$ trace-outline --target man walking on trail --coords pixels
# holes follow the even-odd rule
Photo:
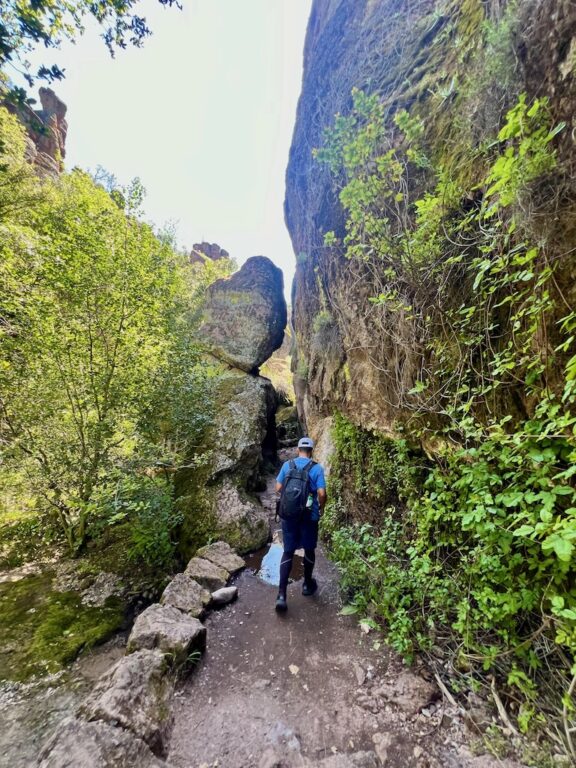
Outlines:
[[[312,576],[315,560],[315,551],[318,539],[318,523],[327,499],[325,478],[322,466],[311,459],[314,443],[309,437],[302,437],[298,444],[298,457],[284,463],[277,478],[276,491],[280,494],[279,511],[282,522],[283,545],[284,549],[280,566],[279,591],[275,607],[277,611],[287,611],[286,591],[296,549],[304,549],[304,583],[302,591],[303,596],[311,596],[317,591],[317,582]]]

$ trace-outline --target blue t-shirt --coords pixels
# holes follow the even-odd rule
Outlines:
[[[319,513],[319,503],[317,497],[317,493],[318,489],[325,489],[326,485],[323,468],[319,463],[314,464],[309,473],[309,482],[310,488],[313,498],[313,503],[311,517],[311,521],[318,521],[320,516]],[[286,461],[283,465],[277,477],[277,483],[283,484],[290,467],[290,462]],[[301,469],[307,465],[310,459],[306,457],[297,457],[295,460],[297,467]]]

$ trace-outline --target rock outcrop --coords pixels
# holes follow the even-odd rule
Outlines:
[[[169,605],[153,604],[138,616],[131,632],[127,647],[128,654],[145,649],[149,650],[157,649],[170,656],[173,661],[178,664],[184,664],[189,656],[194,651],[202,652],[206,645],[206,630],[199,620],[188,615]]]
[[[194,244],[189,255],[189,260],[191,264],[204,264],[207,260],[214,261],[229,258],[229,253],[225,250],[215,243],[202,242]]]
[[[56,95],[52,89],[43,87],[38,90],[42,109],[35,110],[28,104],[14,104],[9,101],[3,102],[7,109],[17,116],[27,131],[27,158],[37,169],[40,174],[58,175],[63,169],[63,162],[66,152],[65,147],[67,131],[66,113],[68,108]]]
[[[181,573],[176,575],[172,581],[168,584],[163,593],[160,602],[163,605],[171,606],[195,618],[201,618],[205,612],[207,606],[210,602],[210,592],[196,581],[185,574]]]
[[[213,355],[220,360],[246,372],[255,371],[281,346],[287,321],[287,313],[283,290],[282,272],[266,257],[256,256],[247,260],[240,270],[229,278],[216,281],[209,289],[209,293],[199,334]]]

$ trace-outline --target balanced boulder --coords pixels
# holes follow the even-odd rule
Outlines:
[[[287,309],[283,291],[283,273],[269,259],[263,256],[254,256],[246,261],[241,269],[229,278],[219,280],[212,284],[204,311],[203,320],[199,333],[200,337],[215,357],[235,367],[247,372],[253,371],[263,364],[282,343],[287,322]]]

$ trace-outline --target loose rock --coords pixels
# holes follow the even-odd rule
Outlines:
[[[165,656],[159,651],[142,650],[122,658],[109,670],[100,677],[93,691],[79,709],[79,714],[90,721],[100,720],[113,725],[118,724],[146,742],[157,753],[162,754],[169,726],[169,704],[172,687],[166,674],[167,664]]]
[[[402,671],[389,682],[374,689],[373,694],[393,703],[403,711],[409,714],[416,714],[438,696],[438,690],[435,685],[427,681],[420,676],[406,670]]]
[[[165,589],[160,600],[160,604],[172,606],[194,617],[198,618],[202,616],[211,598],[209,591],[185,573],[180,573],[175,576]]]
[[[206,645],[206,630],[199,620],[181,612],[172,606],[153,604],[138,616],[128,640],[127,652],[131,653],[139,650],[157,648],[170,655],[171,659],[177,663],[184,663],[192,651],[204,652]]]
[[[230,586],[219,589],[212,593],[212,605],[217,607],[226,605],[236,599],[238,595],[238,588],[235,586]]]

